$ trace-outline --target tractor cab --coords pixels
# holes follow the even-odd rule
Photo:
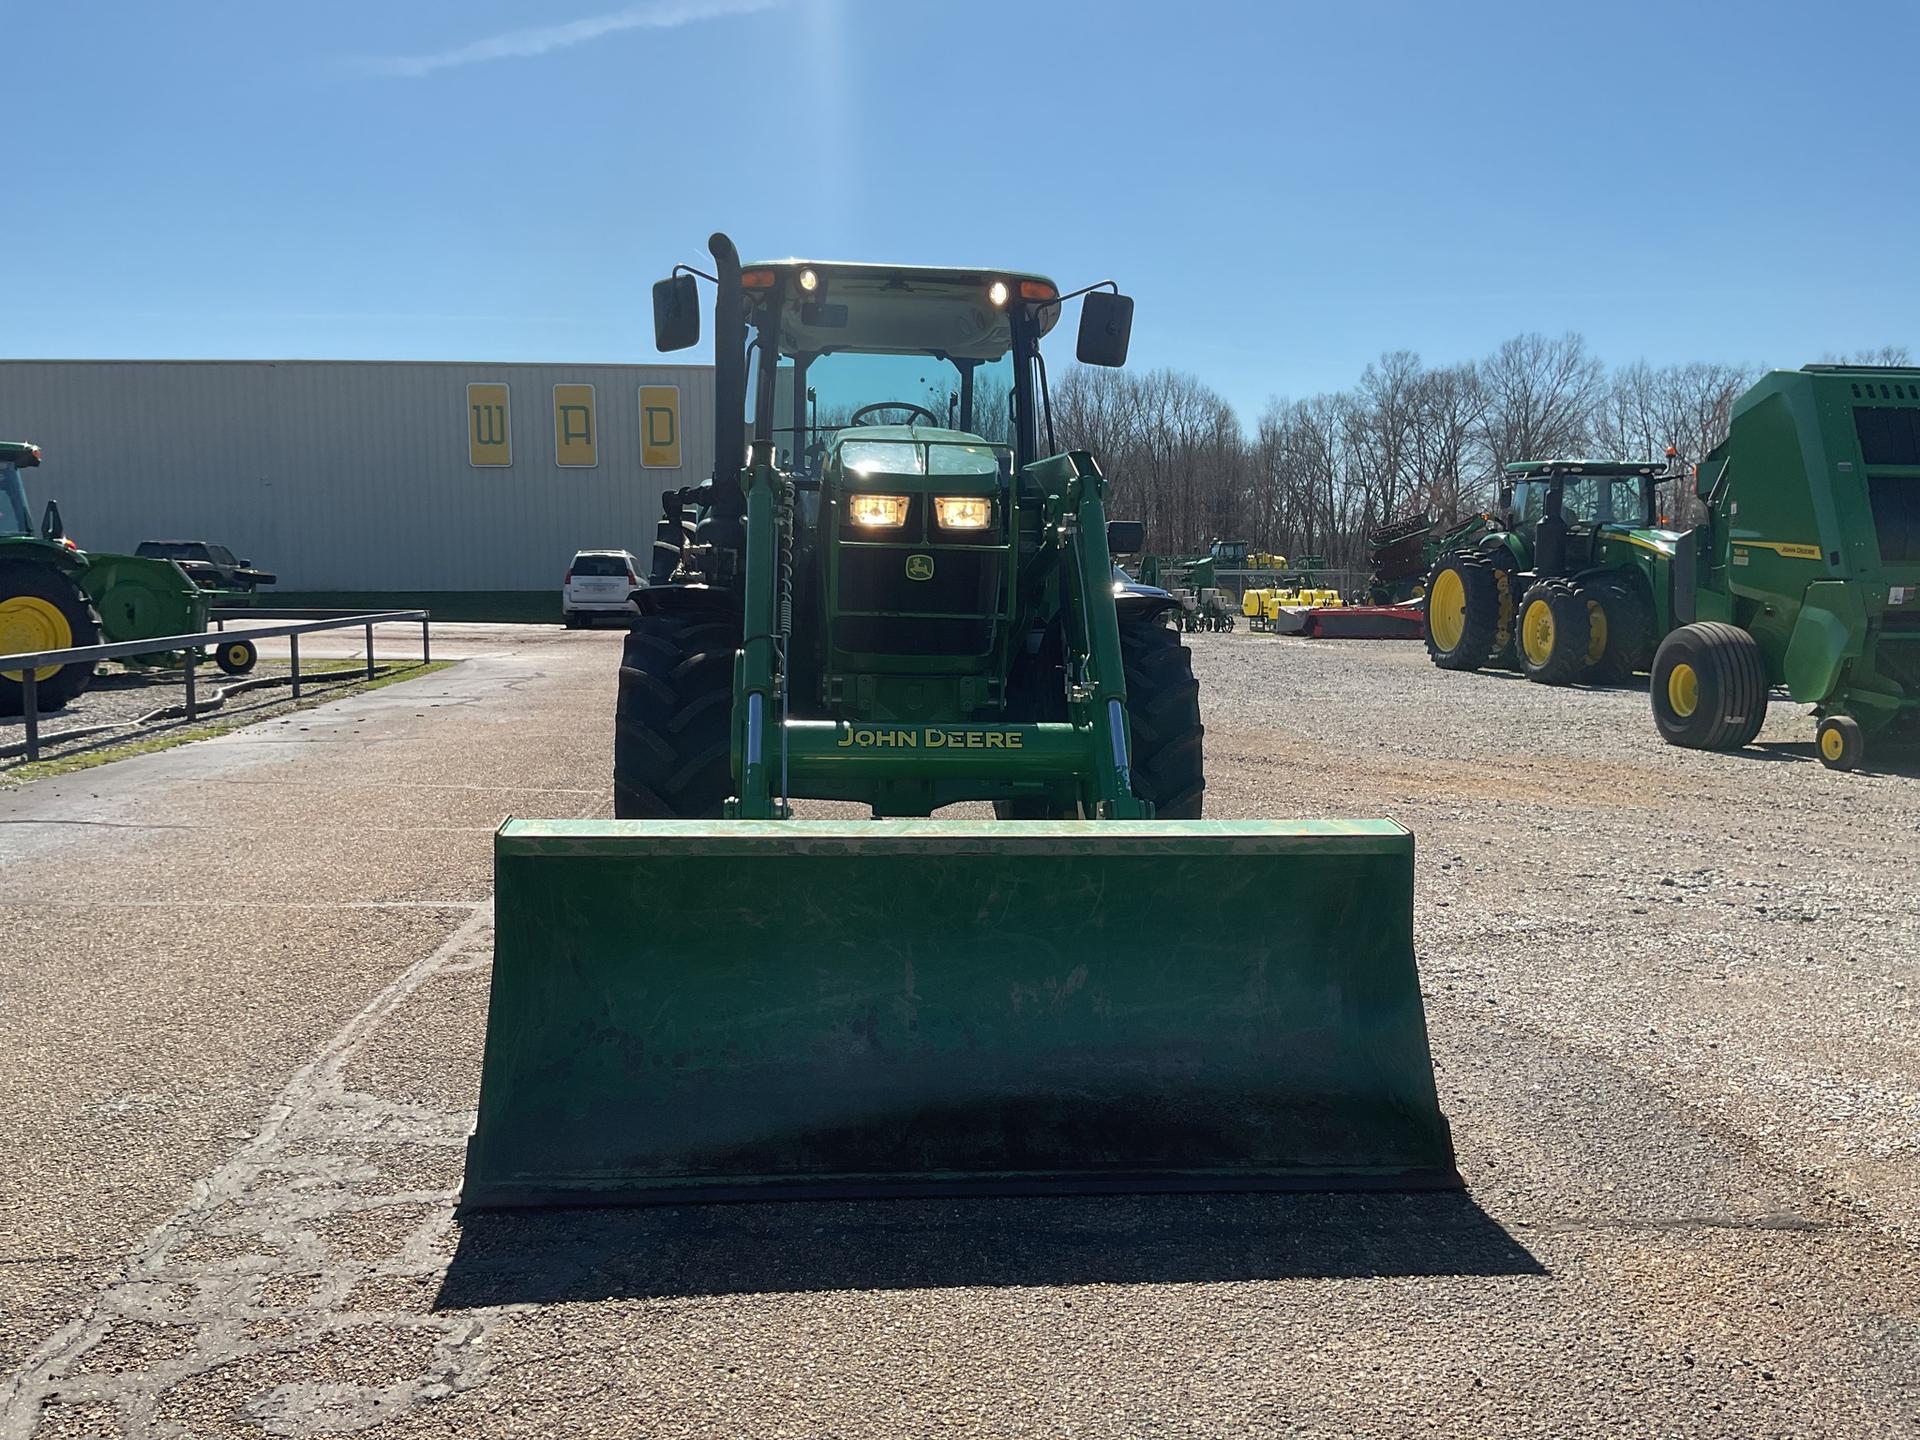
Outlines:
[[[0,539],[31,538],[35,533],[29,503],[20,469],[40,465],[41,457],[38,447],[20,442],[0,442]]]
[[[1656,484],[1666,476],[1662,466],[1646,463],[1570,459],[1512,462],[1504,468],[1501,502],[1509,531],[1533,553],[1521,558],[1523,566],[1543,575],[1565,575],[1600,564],[1603,539],[1609,534],[1652,529],[1658,518]]]
[[[789,681],[782,707],[795,717],[899,721],[1005,716],[1016,707],[1036,628],[1047,630],[1035,589],[1053,582],[1055,572],[1028,565],[1044,546],[1046,497],[1029,468],[1058,452],[1039,345],[1059,321],[1063,297],[1053,281],[1033,273],[791,260],[745,263],[732,275],[728,256],[720,283],[722,308],[738,297],[737,321],[716,309],[717,454],[769,465],[791,510],[774,576],[797,623],[780,661]],[[686,495],[699,514],[685,545],[678,514],[663,529],[647,604],[671,603],[675,584],[731,584],[731,567],[756,563],[743,542],[752,517],[734,513],[745,495],[728,480]],[[1077,351],[1083,362],[1123,364],[1132,301],[1096,287],[1085,292]],[[694,274],[682,272],[655,286],[656,341],[663,350],[685,348],[700,336]]]

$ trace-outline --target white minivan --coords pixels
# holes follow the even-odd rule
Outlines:
[[[575,554],[563,580],[563,620],[568,629],[591,625],[598,616],[610,615],[624,618],[637,612],[637,608],[630,597],[633,591],[644,586],[634,554],[625,550],[582,550]]]

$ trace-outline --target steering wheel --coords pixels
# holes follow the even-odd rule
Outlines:
[[[923,406],[903,401],[890,401],[866,405],[854,411],[847,422],[851,427],[868,423],[864,418],[878,412],[889,410],[900,410],[923,416],[933,427],[940,428],[945,423],[935,413]]]

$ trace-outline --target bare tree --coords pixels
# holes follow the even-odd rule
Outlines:
[[[1554,340],[1537,334],[1520,335],[1504,343],[1479,369],[1488,400],[1481,426],[1481,441],[1495,470],[1514,460],[1555,458],[1582,453],[1588,443],[1591,417],[1604,390],[1604,366],[1587,352],[1583,338],[1573,332]]]

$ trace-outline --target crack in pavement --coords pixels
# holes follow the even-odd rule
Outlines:
[[[491,902],[473,902],[463,920],[434,951],[412,964],[339,1031],[286,1085],[251,1142],[195,1187],[191,1199],[155,1230],[96,1297],[90,1310],[56,1331],[0,1389],[0,1440],[28,1440],[51,1406],[107,1410],[129,1437],[182,1440],[204,1432],[169,1415],[169,1393],[184,1383],[248,1361],[279,1365],[287,1377],[258,1389],[244,1404],[249,1419],[273,1434],[347,1434],[379,1425],[418,1405],[472,1388],[488,1370],[490,1333],[519,1306],[438,1315],[390,1306],[354,1307],[353,1292],[366,1281],[424,1283],[442,1274],[456,1190],[407,1187],[384,1177],[382,1159],[400,1148],[446,1150],[465,1146],[472,1113],[394,1102],[345,1086],[345,1068],[389,1018],[429,981],[484,966],[491,954]],[[330,1346],[346,1357],[416,1372],[340,1379],[311,1375],[313,1351]],[[352,1254],[328,1228],[350,1227],[363,1216],[392,1229],[376,1260]],[[130,1333],[135,1353],[116,1362]]]

